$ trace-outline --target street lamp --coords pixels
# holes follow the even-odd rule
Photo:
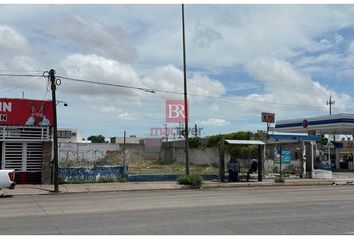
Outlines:
[[[60,104],[58,103],[63,103],[63,104],[66,108],[68,105],[68,103],[63,101],[58,100],[57,102],[56,100],[56,105]]]

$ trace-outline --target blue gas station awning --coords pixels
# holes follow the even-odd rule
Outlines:
[[[319,141],[321,140],[321,136],[317,135],[301,135],[283,134],[268,134],[268,138],[271,140],[280,141],[284,140],[282,141]]]

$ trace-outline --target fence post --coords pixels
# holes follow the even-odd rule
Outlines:
[[[123,151],[123,162],[124,166],[123,169],[123,173],[125,178],[128,178],[128,162],[129,164],[128,153],[129,153],[128,149],[124,148]]]
[[[224,137],[223,135],[219,143],[219,171],[220,181],[223,182],[225,181],[225,171],[224,166],[225,168],[224,151]]]

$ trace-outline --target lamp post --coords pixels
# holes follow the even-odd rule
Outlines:
[[[188,102],[187,95],[187,85],[186,66],[186,54],[185,47],[185,33],[184,14],[184,4],[182,4],[182,24],[183,44],[183,56],[184,76],[184,100],[185,120],[185,154],[186,160],[185,158],[186,170],[186,175],[189,175],[189,151],[188,126],[188,117],[189,119],[188,107],[187,100]]]

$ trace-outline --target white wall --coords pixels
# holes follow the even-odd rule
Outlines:
[[[75,161],[90,162],[94,163],[94,162],[104,158],[108,155],[114,153],[121,154],[121,149],[119,144],[102,143],[60,143],[58,148],[59,152],[59,163],[62,163],[66,161]]]

